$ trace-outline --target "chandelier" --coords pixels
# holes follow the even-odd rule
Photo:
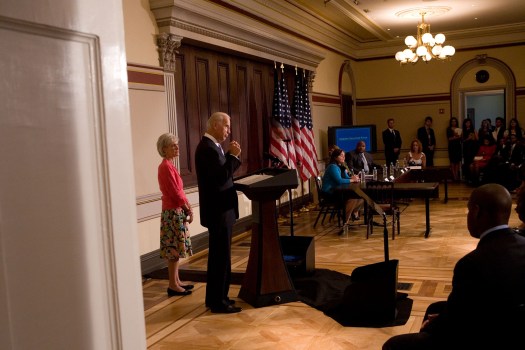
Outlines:
[[[405,39],[405,44],[409,47],[402,51],[398,51],[395,55],[396,60],[402,64],[411,63],[415,64],[420,59],[427,62],[433,59],[442,60],[446,60],[455,54],[455,48],[449,45],[443,46],[445,39],[445,35],[440,33],[433,37],[430,31],[430,25],[424,21],[425,12],[421,12],[422,21],[417,26],[417,39],[412,36],[407,36]]]

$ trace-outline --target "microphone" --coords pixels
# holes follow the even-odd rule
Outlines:
[[[282,163],[281,159],[267,152],[265,152],[264,151],[263,156],[264,159],[272,161],[272,163]]]

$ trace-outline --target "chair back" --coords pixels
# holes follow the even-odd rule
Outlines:
[[[325,196],[322,190],[322,177],[320,176],[316,176],[315,179],[316,186],[319,202],[324,201],[326,200]]]
[[[321,193],[322,184],[322,180],[321,176],[316,176],[315,179],[316,187],[319,195],[320,191]]]

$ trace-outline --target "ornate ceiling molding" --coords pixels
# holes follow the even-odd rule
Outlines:
[[[185,42],[206,46],[214,46],[269,60],[296,66],[313,71],[325,57],[323,52],[315,45],[301,40],[294,36],[267,25],[261,24],[250,17],[208,1],[198,0],[149,0],[151,10],[155,17],[157,24],[160,33],[168,33],[181,37],[183,46]]]

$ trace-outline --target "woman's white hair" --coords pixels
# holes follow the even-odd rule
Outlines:
[[[172,143],[178,143],[178,137],[175,135],[171,133],[165,133],[161,135],[160,135],[157,142],[157,150],[159,154],[162,158],[165,158],[166,154],[164,149]]]

